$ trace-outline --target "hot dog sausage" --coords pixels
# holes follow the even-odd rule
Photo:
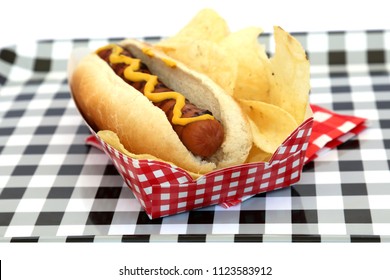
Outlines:
[[[185,125],[180,125],[172,123],[173,111],[176,101],[173,99],[167,99],[160,102],[152,103],[164,111],[173,128],[186,148],[196,155],[206,158],[214,154],[219,148],[221,146],[224,139],[224,129],[220,122],[215,119],[201,120],[195,122],[191,122]],[[131,81],[125,78],[124,71],[127,65],[123,63],[110,63],[109,58],[112,50],[108,49],[105,49],[98,52],[99,57],[106,61],[117,75],[119,76],[130,85],[142,93],[144,93],[145,81]],[[184,118],[190,118],[206,114],[212,114],[210,111],[198,108],[198,107],[186,100],[184,106],[181,111]],[[165,92],[169,92],[173,90],[165,86],[159,79],[152,93]],[[151,74],[146,65],[141,62],[139,72]],[[129,51],[123,49],[122,55],[133,57]]]

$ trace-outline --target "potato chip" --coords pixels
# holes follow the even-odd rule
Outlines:
[[[248,117],[252,132],[254,144],[260,149],[267,153],[274,153],[276,150],[291,133],[297,128],[298,124],[290,114],[284,110],[274,105],[259,101],[239,99],[239,102],[242,108]]]
[[[256,27],[250,27],[231,33],[225,21],[214,10],[206,9],[200,12],[182,29],[175,36],[161,42],[156,45],[168,55],[182,62],[191,68],[207,75],[223,88],[227,93],[235,97],[248,117],[251,127],[255,144],[250,153],[247,161],[268,161],[279,146],[304,120],[309,105],[310,75],[309,63],[306,54],[299,41],[279,27],[274,27],[275,55],[269,59],[264,46],[258,41],[263,29]]]
[[[269,162],[273,154],[272,153],[268,153],[258,148],[257,146],[253,145],[250,151],[246,161],[247,163],[256,162]]]
[[[123,154],[133,159],[136,159],[141,160],[139,159],[155,160],[168,163],[172,165],[174,165],[173,163],[167,162],[152,155],[148,154],[136,154],[132,153],[126,149],[120,141],[119,136],[118,138],[117,134],[112,131],[108,130],[102,130],[97,133],[97,134],[103,141]],[[201,174],[193,173],[193,172],[186,170],[191,176],[194,179],[196,179],[203,175]]]
[[[262,28],[253,27],[249,27],[230,34],[220,42],[220,47],[226,50],[229,56],[226,59],[238,61],[238,72],[235,84],[234,95],[237,98],[241,98],[269,102],[269,89],[270,91],[269,77],[271,73],[270,63],[266,54],[264,46],[259,43],[258,38],[262,31]]]
[[[298,123],[301,123],[304,119],[308,102],[309,102],[310,80],[310,66],[305,52],[298,40],[279,27],[274,27],[275,46],[276,44],[275,55],[270,59],[273,75],[273,80],[271,84],[271,103],[284,109],[292,115]]]
[[[230,32],[227,24],[225,20],[217,13],[211,9],[204,9],[199,11],[197,15],[174,36],[165,40],[161,41],[158,45],[163,45],[167,46],[172,42],[190,38],[194,40],[205,40],[213,42],[218,42],[224,38]]]
[[[134,154],[130,152],[124,147],[116,133],[113,132],[109,130],[102,130],[97,133],[98,135],[103,141],[122,153],[132,158],[137,159],[150,159],[154,160],[158,158],[148,154]]]
[[[231,59],[227,59],[229,56],[228,52],[222,48],[216,43],[211,41],[201,40],[183,39],[179,41],[171,42],[170,48],[164,49],[164,52],[171,57],[187,65],[192,69],[205,74],[210,77],[213,81],[224,89],[229,94],[232,96],[238,71],[238,65],[236,61]]]

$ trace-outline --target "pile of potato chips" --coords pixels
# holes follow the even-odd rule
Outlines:
[[[191,68],[207,75],[212,79],[237,101],[247,115],[251,126],[254,144],[247,161],[249,162],[268,161],[279,146],[304,120],[308,106],[310,87],[310,66],[304,50],[301,45],[296,39],[279,27],[274,27],[275,53],[272,57],[268,58],[265,48],[258,40],[263,29],[256,27],[250,27],[231,33],[225,20],[213,10],[204,8],[190,22],[173,37],[163,40],[155,45],[168,55],[182,62]]]

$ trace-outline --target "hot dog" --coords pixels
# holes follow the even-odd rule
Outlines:
[[[219,121],[213,118],[196,121],[183,125],[173,123],[174,108],[177,102],[173,99],[165,99],[165,100],[153,103],[158,107],[165,112],[166,115],[173,128],[185,146],[195,155],[206,157],[212,156],[222,144],[224,137],[224,133],[223,128]],[[125,69],[130,66],[123,62],[114,62],[117,58],[113,52],[114,50],[118,50],[120,56],[134,58],[134,56],[128,51],[116,45],[110,45],[97,51],[98,56],[107,62],[117,75],[133,87],[144,94],[146,81],[133,81],[125,77]],[[181,110],[182,118],[192,118],[207,115],[213,115],[210,111],[198,108],[198,107],[187,100],[185,100],[185,104]],[[174,91],[165,86],[161,81],[157,80],[157,84],[155,85],[152,93],[171,92]],[[152,75],[146,65],[141,62],[138,71],[147,74]]]
[[[116,45],[104,46],[83,58],[77,66],[70,79],[71,90],[77,106],[89,125],[95,130],[110,130],[116,133],[126,149],[135,154],[150,154],[190,171],[202,174],[216,169],[243,163],[246,159],[252,146],[250,127],[238,104],[209,78],[168,57],[144,42],[128,39]]]

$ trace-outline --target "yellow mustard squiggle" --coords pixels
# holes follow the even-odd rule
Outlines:
[[[182,109],[185,104],[185,97],[181,94],[177,92],[172,91],[168,92],[153,93],[158,82],[158,78],[156,75],[146,74],[148,73],[137,72],[140,68],[141,60],[120,54],[123,52],[123,48],[118,45],[114,44],[110,44],[99,49],[95,52],[98,53],[104,50],[112,49],[112,53],[110,54],[109,59],[110,63],[113,64],[125,63],[127,66],[124,71],[124,75],[127,80],[134,82],[140,82],[145,81],[144,94],[149,100],[156,103],[169,99],[175,99],[176,101],[173,111],[172,123],[178,125],[186,125],[193,122],[204,120],[212,120],[215,118],[209,114],[204,114],[199,116],[188,118],[182,117]],[[150,49],[148,54],[150,56]]]

